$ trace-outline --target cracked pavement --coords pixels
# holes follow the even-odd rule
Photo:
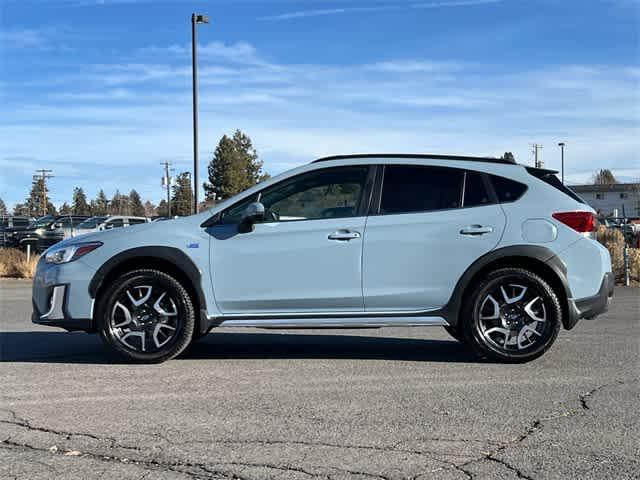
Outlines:
[[[562,331],[553,349],[540,359],[526,365],[504,365],[479,362],[440,328],[398,328],[348,331],[273,331],[226,329],[215,331],[174,361],[156,366],[124,365],[109,355],[96,336],[39,327],[30,323],[30,285],[24,281],[0,281],[0,479],[242,479],[412,479],[640,479],[640,417],[638,378],[640,363],[640,289],[618,289],[610,312],[594,321],[581,321],[572,332]]]

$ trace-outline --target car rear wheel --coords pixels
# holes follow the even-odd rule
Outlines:
[[[163,272],[147,269],[141,269],[127,273],[116,279],[100,299],[98,310],[98,326],[101,337],[106,344],[119,355],[131,362],[144,363],[159,363],[173,358],[181,353],[189,344],[193,335],[195,320],[193,303],[188,293],[177,280]]]
[[[539,276],[525,269],[515,268],[502,268],[489,273],[473,290],[465,306],[463,322],[463,332],[467,341],[479,355],[498,361],[516,363],[530,361],[544,354],[556,340],[561,324],[562,312],[558,298],[551,286]]]

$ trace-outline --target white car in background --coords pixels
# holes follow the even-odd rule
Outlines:
[[[149,223],[151,220],[145,217],[131,216],[94,216],[81,223],[74,229],[73,236],[79,236],[89,233],[107,230],[139,224]]]

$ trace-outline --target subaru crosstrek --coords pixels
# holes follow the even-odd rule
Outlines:
[[[131,362],[160,362],[174,357],[214,327],[315,328],[352,328],[398,326],[444,326],[452,336],[470,346],[483,357],[506,362],[524,362],[540,356],[552,346],[561,328],[572,329],[581,318],[592,318],[608,309],[614,283],[609,252],[594,239],[596,213],[555,177],[556,172],[522,166],[502,159],[431,155],[392,155],[372,154],[325,158],[272,178],[202,213],[188,217],[85,235],[53,246],[40,258],[33,286],[34,323],[98,333],[111,348]]]

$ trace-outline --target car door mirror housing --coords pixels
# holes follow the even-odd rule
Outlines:
[[[238,228],[241,233],[246,233],[252,231],[254,224],[263,221],[265,217],[265,208],[263,204],[259,202],[251,202],[247,207],[243,213]]]

